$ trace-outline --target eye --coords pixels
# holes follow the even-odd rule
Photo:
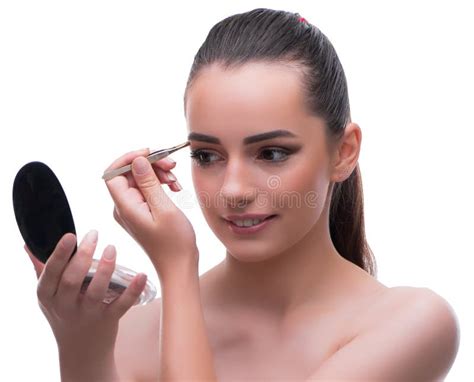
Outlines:
[[[287,149],[274,147],[267,147],[260,150],[260,154],[257,158],[262,158],[265,162],[274,163],[282,162],[288,159],[292,151]],[[220,157],[216,154],[202,149],[198,149],[196,150],[192,150],[190,153],[191,158],[195,161],[198,166],[205,167],[211,165],[219,159],[213,160],[212,161],[212,157]]]
[[[290,153],[288,150],[279,148],[265,148],[261,150],[261,155],[266,161],[273,162],[279,162],[283,161],[287,159]]]
[[[200,166],[204,167],[209,165],[213,163],[212,162],[208,160],[210,156],[214,155],[215,156],[217,155],[203,150],[195,150],[190,152],[190,155],[193,160]]]

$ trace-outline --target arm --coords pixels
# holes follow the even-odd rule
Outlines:
[[[182,373],[186,372],[188,362],[185,357],[198,357],[206,351],[195,350],[198,346],[192,344],[200,341],[196,338],[199,334],[201,329],[195,325],[200,321],[201,308],[183,311],[182,309],[192,307],[194,303],[199,301],[193,291],[198,293],[197,286],[197,267],[185,268],[183,263],[183,273],[174,272],[172,279],[161,279],[162,298],[156,300],[152,303],[141,306],[137,306],[127,312],[121,320],[115,348],[115,360],[119,375],[124,382],[141,381],[155,382],[163,380],[172,380],[174,376],[169,376],[169,371],[178,368],[178,372]],[[183,301],[189,297],[189,293],[184,293],[184,299],[180,294],[185,291],[185,283],[190,283],[192,295],[190,304]],[[193,318],[182,321],[183,317],[191,317],[198,311],[197,319]],[[198,365],[206,365],[203,360],[197,358]],[[183,344],[191,344],[183,349],[178,348]],[[164,325],[160,325],[165,311]],[[191,331],[191,335],[185,334],[185,330]],[[201,375],[201,372],[193,372],[193,375]],[[204,344],[207,345],[207,338],[204,338]],[[187,379],[179,377],[180,382]],[[163,366],[160,372],[160,362]],[[163,301],[165,297],[166,305]],[[179,361],[180,365],[176,366]],[[189,355],[185,352],[189,351]]]
[[[162,302],[159,351],[160,357],[159,361],[160,369],[159,381],[183,381],[187,380],[202,381],[216,381],[211,349],[206,331],[200,298],[198,270],[197,264],[185,263],[174,272],[169,274],[167,278],[161,279],[162,297]]]
[[[180,209],[171,201],[162,188],[161,183],[168,183],[173,190],[180,191],[166,175],[174,165],[163,159],[152,165],[142,156],[148,154],[148,149],[125,154],[113,163],[108,170],[132,163],[132,173],[115,177],[105,182],[115,203],[114,218],[140,245],[149,257],[160,279],[162,296],[159,338],[159,381],[216,380],[210,346],[205,327],[200,297],[198,270],[199,253],[196,244],[195,232],[190,222]]]
[[[73,351],[59,351],[60,373],[62,382],[86,381],[109,382],[119,382],[121,379],[118,374],[113,355],[114,350],[112,346],[105,354],[97,354],[92,345],[89,349],[69,349]]]
[[[442,381],[447,374],[456,356],[459,344],[459,329],[455,314],[447,302],[435,293],[423,287],[416,294],[412,300],[392,314],[388,319],[369,331],[358,336],[348,344],[335,353],[327,360],[309,377],[307,381],[322,380],[355,381],[401,381],[405,382],[414,381]]]

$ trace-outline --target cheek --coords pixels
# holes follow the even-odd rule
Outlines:
[[[327,174],[323,162],[319,159],[315,158],[293,165],[291,170],[286,171],[279,173],[280,187],[270,191],[272,205],[276,207],[274,211],[278,214],[278,209],[288,220],[290,226],[299,227],[312,226],[319,218],[324,208],[328,184]]]
[[[298,176],[299,180],[298,186],[303,189],[307,192],[314,193],[318,194],[319,198],[323,198],[325,195],[325,191],[329,183],[327,164],[327,158],[322,155],[316,155],[308,161],[306,166],[301,166]]]
[[[207,192],[211,190],[213,186],[212,185],[212,177],[211,177],[207,175],[201,170],[200,169],[193,166],[191,170],[193,185],[196,191]]]
[[[211,176],[207,175],[198,169],[192,168],[191,172],[193,184],[198,202],[201,209],[207,221],[208,216],[212,210],[218,207],[218,200],[216,196],[219,190],[216,187],[215,179]]]
[[[328,182],[326,170],[321,158],[310,158],[295,164],[290,168],[279,174],[278,178],[281,180],[281,190],[285,192],[292,192],[305,193],[313,191],[314,192],[319,192],[324,189],[324,185]]]

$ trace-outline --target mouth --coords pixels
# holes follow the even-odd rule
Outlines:
[[[240,227],[248,227],[257,225],[264,221],[271,219],[277,216],[276,214],[269,215],[257,214],[249,214],[247,215],[232,215],[224,218],[227,222]]]
[[[227,225],[232,232],[236,234],[250,234],[259,232],[270,225],[271,225],[272,221],[276,219],[278,215],[269,215],[263,218],[247,219],[235,219],[231,220],[225,219]]]

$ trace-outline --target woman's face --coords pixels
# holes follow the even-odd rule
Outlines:
[[[229,254],[241,261],[261,261],[287,250],[308,234],[320,235],[325,232],[327,223],[319,220],[326,200],[330,176],[330,160],[326,145],[324,121],[311,115],[304,109],[302,90],[298,72],[291,67],[275,64],[253,63],[240,68],[225,71],[217,65],[208,66],[201,71],[187,94],[186,115],[193,157],[192,162],[192,178],[204,217],[212,230],[225,246]],[[262,229],[252,233],[235,233],[227,219],[229,215],[252,214],[277,215],[266,223]],[[261,141],[257,136],[278,130],[285,134]]]

